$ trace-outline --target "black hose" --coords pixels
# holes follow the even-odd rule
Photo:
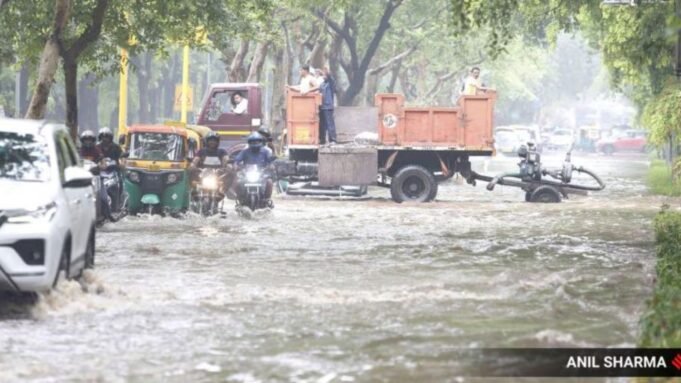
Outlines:
[[[604,189],[606,185],[596,174],[589,170],[585,168],[580,166],[579,167],[572,168],[578,172],[587,174],[597,181],[596,182],[600,185],[598,187],[594,186],[572,185],[567,184],[572,188],[581,190],[594,191],[599,191]]]

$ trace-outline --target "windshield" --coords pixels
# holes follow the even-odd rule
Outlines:
[[[517,136],[512,132],[508,131],[500,131],[496,133],[496,138],[495,136],[496,141],[500,144],[515,144],[519,141],[518,140]]]
[[[183,161],[185,158],[183,137],[175,134],[163,133],[134,133],[131,138],[129,159],[164,161]]]
[[[47,141],[42,137],[31,134],[27,134],[8,132],[0,132],[0,178],[29,182],[45,182],[50,180],[50,159]]]

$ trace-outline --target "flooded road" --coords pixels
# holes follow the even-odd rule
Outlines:
[[[371,199],[362,202],[278,197],[273,213],[254,219],[241,219],[231,210],[226,219],[133,217],[102,227],[97,235],[97,270],[86,275],[87,293],[75,281],[31,304],[0,302],[0,381],[213,382],[452,382],[462,368],[446,355],[461,347],[635,346],[639,317],[652,288],[655,258],[651,220],[665,199],[648,195],[644,182],[648,166],[646,156],[626,156],[574,158],[572,162],[593,168],[607,183],[606,191],[552,205],[524,204],[522,191],[498,186],[494,192],[453,182],[442,185],[436,203],[413,205],[392,203],[387,189],[370,189]],[[516,158],[497,158],[474,163],[476,170],[491,173],[515,169]],[[562,159],[555,155],[546,165],[559,164]]]

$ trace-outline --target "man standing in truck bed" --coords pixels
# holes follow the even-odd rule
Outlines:
[[[328,67],[325,67],[323,71],[323,81],[319,87],[319,90],[322,96],[322,103],[320,107],[320,118],[319,141],[322,145],[326,143],[327,133],[328,135],[328,141],[331,145],[336,144],[336,131],[334,117],[334,104],[335,84],[335,80],[331,75]]]

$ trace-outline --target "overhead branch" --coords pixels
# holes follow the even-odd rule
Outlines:
[[[413,46],[401,53],[393,57],[384,63],[374,68],[370,69],[367,73],[370,75],[378,75],[382,73],[386,70],[410,55],[417,50],[417,45],[413,45]]]
[[[71,47],[61,52],[63,57],[73,59],[78,58],[83,51],[90,45],[98,40],[101,33],[105,15],[109,4],[109,0],[98,0],[92,14],[92,21],[87,26],[83,32],[71,45]]]

